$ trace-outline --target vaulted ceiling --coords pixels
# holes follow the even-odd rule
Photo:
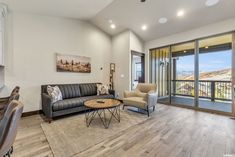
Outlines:
[[[85,20],[86,20],[90,19],[94,17],[102,10],[110,4],[113,0],[0,0],[0,2],[2,1],[8,4],[10,10],[14,10],[15,11],[33,13],[37,14],[55,16],[80,19]]]
[[[235,17],[235,0],[220,0],[218,4],[208,7],[205,4],[206,0],[146,0],[146,2],[142,3],[138,0],[3,0],[8,3],[11,10],[48,15],[66,17],[86,20],[92,23],[110,35],[114,35],[128,29],[132,30],[134,32],[144,40],[147,41],[180,32],[189,30],[231,18]],[[157,21],[162,17],[166,17],[169,21],[165,24],[161,24]],[[177,17],[177,11],[184,10],[185,14],[183,17]],[[116,29],[110,29],[110,19],[116,25]],[[142,24],[147,26],[147,30],[143,31],[141,28]]]

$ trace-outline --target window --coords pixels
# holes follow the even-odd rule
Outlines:
[[[232,90],[233,84],[232,79],[234,64],[232,59],[234,56],[233,41],[235,34],[233,38],[233,33],[228,33],[219,35],[177,44],[167,46],[163,48],[150,49],[150,74],[149,78],[151,83],[156,83],[158,86],[159,97],[158,102],[163,103],[176,105],[206,110],[212,110],[217,112],[232,113],[234,107],[232,104]]]

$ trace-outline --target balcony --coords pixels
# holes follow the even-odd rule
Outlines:
[[[231,81],[204,80],[200,80],[198,86],[199,95],[199,99],[198,103],[200,108],[208,109],[226,112],[231,112],[232,110],[232,85]],[[172,80],[172,91],[171,102],[174,104],[178,104],[190,106],[194,106],[194,95],[195,97],[194,88],[194,80]],[[169,101],[169,98],[160,98],[159,102],[163,102]]]

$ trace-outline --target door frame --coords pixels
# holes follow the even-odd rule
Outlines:
[[[232,116],[235,117],[235,32],[233,32],[232,35],[232,59],[231,57],[232,61],[232,81],[231,79],[232,83]]]
[[[130,81],[131,85],[131,89],[132,91],[133,81],[132,83],[133,77],[132,71],[133,67],[133,63],[132,65],[133,60],[133,56],[137,56],[141,57],[141,61],[142,67],[141,65],[142,71],[142,78],[144,83],[145,81],[145,53],[139,52],[132,50],[131,51],[131,83]]]

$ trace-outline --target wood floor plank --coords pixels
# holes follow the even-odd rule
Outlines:
[[[169,157],[223,157],[224,154],[235,154],[235,121],[229,118],[229,117],[206,113],[196,111],[187,109],[163,105],[159,104],[156,112],[152,114],[150,118],[144,122],[129,128],[93,146],[74,156],[75,157],[121,157]],[[13,157],[52,157],[53,155],[47,140],[40,125],[44,122],[42,117],[38,115],[34,116],[22,118],[15,143],[14,144],[14,152]]]

